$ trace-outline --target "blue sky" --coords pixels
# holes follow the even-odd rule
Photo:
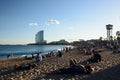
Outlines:
[[[43,30],[44,30],[45,37],[44,37],[48,42],[52,41],[56,41],[62,39],[66,39],[64,40],[71,41],[81,39],[86,39],[84,40],[91,39],[97,39],[101,36],[106,38],[106,29],[105,25],[109,24],[113,24],[113,34],[114,36],[116,31],[120,30],[120,4],[119,6],[120,0],[0,0],[0,44],[21,44],[34,43],[35,41],[35,35],[38,31]]]

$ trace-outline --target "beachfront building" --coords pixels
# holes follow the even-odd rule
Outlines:
[[[38,32],[35,37],[36,43],[37,44],[46,44],[46,40],[44,40],[44,31],[42,30]]]
[[[112,34],[113,25],[109,24],[107,26],[106,24],[107,34],[107,40],[109,41],[113,39]]]
[[[66,45],[70,43],[66,41],[67,40],[62,39],[58,41],[53,41],[47,44],[56,45]]]

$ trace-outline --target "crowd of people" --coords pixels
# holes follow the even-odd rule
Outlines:
[[[85,46],[81,46],[75,47],[80,53],[81,54],[90,55],[91,57],[87,59],[86,60],[87,63],[85,64],[84,65],[77,62],[76,59],[70,59],[69,63],[69,67],[65,68],[62,68],[58,70],[58,73],[63,74],[90,74],[93,70],[93,69],[89,64],[94,62],[98,62],[97,63],[101,61],[102,61],[102,55],[101,57],[100,52],[102,51],[98,50],[98,46],[93,45],[91,46],[92,45],[89,45]],[[64,47],[66,48],[62,48],[60,52],[60,50],[57,52],[52,51],[45,55],[42,55],[41,52],[37,53],[36,57],[35,55],[34,57],[33,53],[31,58],[34,59],[35,59],[36,62],[39,63],[44,59],[42,58],[54,58],[54,57],[58,58],[62,58],[63,54],[68,52],[72,50],[72,48],[70,47]],[[22,66],[24,65],[15,65],[15,69],[21,69],[19,70],[34,68],[35,66],[34,64],[30,65],[32,64],[25,64],[27,65]],[[120,53],[120,47],[118,46],[116,46],[114,45],[111,50],[113,50],[114,53]],[[106,46],[108,47],[103,47],[108,49],[112,46]]]
[[[54,57],[58,58],[62,58],[62,55],[67,52],[73,49],[70,47],[66,47],[62,48],[62,49],[57,51],[57,52],[52,51],[47,54],[43,55],[42,56],[42,52],[38,52],[37,55],[32,54],[32,56],[31,57],[25,56],[25,59],[30,60],[32,60],[36,62],[36,63],[40,63],[43,59],[44,58],[54,58]],[[20,65],[16,64],[15,67],[15,69],[20,70],[26,70],[32,68],[36,67],[35,66],[35,64],[30,63],[32,64],[27,63],[25,64]]]

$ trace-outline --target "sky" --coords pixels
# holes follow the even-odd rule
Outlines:
[[[97,39],[101,36],[105,38],[106,38],[106,25],[108,24],[112,24],[113,26],[113,36],[115,36],[116,31],[120,31],[120,4],[120,0],[0,0],[0,44],[23,44],[34,43],[35,41],[35,35],[38,31],[43,30],[44,30],[44,39],[48,41],[46,42],[57,41],[61,39],[64,39],[68,41],[73,41],[81,39],[87,40],[92,39]]]

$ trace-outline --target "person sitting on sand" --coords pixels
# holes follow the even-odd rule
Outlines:
[[[7,55],[7,59],[9,59],[11,57],[12,59],[13,55],[12,53]]]
[[[58,51],[58,55],[56,56],[61,57],[62,57],[62,52],[60,51]]]
[[[69,63],[70,67],[77,64],[77,61],[74,59],[70,59]]]
[[[114,48],[113,53],[120,53],[120,46],[116,46],[118,47]]]
[[[90,67],[92,66],[86,65],[76,64],[72,66],[71,66],[68,68],[63,68],[59,70],[59,73],[64,74],[89,74],[94,70]]]
[[[21,65],[15,64],[14,68],[17,70],[28,70],[35,67],[37,65],[33,64],[29,63],[30,64],[26,63],[28,64],[23,64]]]
[[[90,50],[91,55],[93,53],[94,53],[95,50],[93,46]]]
[[[118,46],[116,45],[114,45],[113,49],[113,53],[117,53],[118,52],[117,48],[118,50]]]
[[[93,55],[89,60],[88,58],[88,62],[97,62],[101,61],[101,55],[97,53],[99,52],[95,51],[94,50]]]
[[[118,50],[118,53],[120,53],[120,45],[117,50]]]
[[[7,59],[10,58],[10,54],[8,54],[7,57]]]
[[[42,56],[39,52],[36,57],[36,62],[38,62],[42,61]]]

